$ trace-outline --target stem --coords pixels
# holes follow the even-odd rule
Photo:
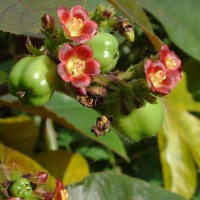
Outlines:
[[[53,126],[53,122],[52,119],[48,118],[47,118],[45,122],[45,139],[46,145],[48,150],[57,150],[58,148],[57,140],[57,136]]]

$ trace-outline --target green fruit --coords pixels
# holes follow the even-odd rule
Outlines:
[[[12,197],[17,197],[25,199],[33,200],[34,198],[33,194],[32,193],[32,188],[28,179],[24,178],[20,177],[22,178],[18,178],[12,182],[8,190],[9,190],[9,195]]]
[[[110,108],[108,108],[108,113],[113,115],[114,119],[114,123],[113,125],[114,127],[121,136],[125,139],[129,141],[134,142],[138,141],[146,137],[148,137],[156,135],[160,128],[164,119],[164,109],[162,104],[160,100],[159,101],[158,99],[156,104],[151,104],[147,102],[145,104],[142,108],[137,109],[131,112],[130,114],[126,115],[121,114],[120,111],[119,106],[113,106]]]
[[[106,73],[113,69],[115,66],[119,57],[118,48],[118,42],[114,36],[108,33],[102,32],[100,32],[88,42],[86,43],[88,44],[92,47],[93,51],[93,57],[99,61],[101,65],[101,71],[102,73]]]
[[[8,84],[10,93],[15,96],[18,97],[19,101],[25,104],[27,104],[35,106],[40,106],[47,102],[49,100],[53,93],[58,79],[57,70],[57,64],[51,60],[48,56],[44,55],[43,55],[35,57],[31,56],[26,57],[22,59],[18,62],[16,64],[10,72]]]

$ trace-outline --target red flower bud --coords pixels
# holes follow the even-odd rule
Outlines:
[[[42,27],[48,32],[53,32],[55,29],[55,22],[53,17],[47,14],[45,14],[41,19],[42,23]]]

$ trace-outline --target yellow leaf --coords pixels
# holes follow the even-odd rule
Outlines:
[[[197,181],[197,174],[194,163],[187,144],[183,141],[179,135],[180,128],[175,116],[173,116],[173,112],[166,112],[166,116],[167,115],[163,124],[163,130],[158,134],[158,138],[160,153],[161,160],[162,164],[165,188],[171,191],[179,194],[183,196],[188,199],[192,197],[196,189]]]
[[[200,120],[196,117],[187,111],[189,110],[196,111],[200,111],[200,103],[193,100],[191,95],[187,89],[187,81],[186,76],[187,75],[183,74],[183,80],[179,83],[177,88],[169,95],[165,99],[165,114],[166,114],[162,129],[162,130],[158,135],[158,140],[163,171],[165,186],[166,188],[183,196],[189,199],[192,197],[196,189],[197,181],[197,171],[195,167],[194,159],[200,168]]]
[[[23,154],[0,143],[0,180],[1,182],[6,179],[9,179],[13,171],[17,169],[22,175],[28,173],[35,174],[42,171],[45,172],[46,172],[50,175],[48,177],[48,181],[47,185],[53,187],[55,186],[54,179],[49,173],[47,170],[42,167],[36,162],[29,157],[24,154]]]
[[[74,183],[82,181],[89,173],[89,169],[88,164],[85,158],[84,158],[80,155],[62,150],[59,150],[55,151],[50,151],[39,154],[33,157],[44,167],[53,175],[57,177],[62,181],[64,185],[68,185]]]
[[[177,106],[181,107],[186,110],[191,111],[193,111],[200,112],[200,102],[197,102],[193,100],[192,96],[189,92],[187,88],[187,77],[185,73],[182,73],[183,78],[179,83],[177,87],[173,90],[171,94],[170,94],[166,97],[168,104],[168,105],[172,105],[176,104]]]
[[[33,120],[30,118],[26,116],[17,116],[19,117],[4,118],[0,118],[0,141],[4,143],[6,145],[17,150],[26,154],[31,154],[36,143],[38,138],[38,130]]]
[[[191,114],[185,111],[186,112],[181,112],[177,119],[181,125],[180,128],[181,128],[180,133],[179,132],[181,138],[182,138],[189,148],[190,150],[193,155],[193,157],[197,164],[200,169],[200,121],[198,118]]]

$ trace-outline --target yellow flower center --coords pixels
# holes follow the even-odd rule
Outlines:
[[[68,62],[67,67],[69,71],[72,76],[79,76],[81,75],[83,70],[85,67],[85,62],[79,59],[75,58],[72,59]]]
[[[65,188],[64,190],[60,190],[62,200],[68,200],[69,198],[68,192]]]
[[[74,36],[78,36],[80,34],[80,30],[81,30],[84,24],[82,19],[74,17],[69,25],[68,29],[69,29],[71,35]]]
[[[166,76],[162,70],[159,70],[155,73],[153,73],[149,75],[149,77],[151,80],[154,86],[155,87],[159,87],[161,82],[166,79]]]
[[[176,63],[174,59],[171,57],[170,57],[166,59],[165,62],[166,65],[169,70],[174,70],[172,69],[176,67]]]

